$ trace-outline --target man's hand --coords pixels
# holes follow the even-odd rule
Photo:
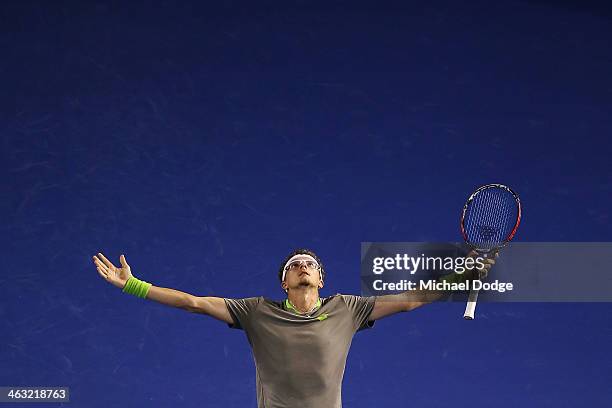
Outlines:
[[[468,279],[472,280],[475,279],[485,279],[488,275],[491,268],[495,263],[495,260],[499,255],[498,251],[490,252],[486,258],[485,258],[478,254],[476,251],[472,250],[466,257],[475,259],[479,257],[483,258],[482,263],[484,264],[483,268],[474,268],[468,276]]]
[[[93,261],[97,267],[98,272],[102,278],[103,278],[108,282],[117,287],[122,289],[125,285],[128,279],[132,276],[130,267],[127,263],[124,255],[120,256],[121,267],[119,269],[101,253],[99,253],[93,257]]]

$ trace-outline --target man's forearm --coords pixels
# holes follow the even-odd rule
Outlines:
[[[436,289],[422,290],[410,291],[399,294],[414,299],[416,299],[414,308],[426,304],[430,303],[449,296],[453,293],[453,290],[442,290],[438,289],[436,284]],[[461,274],[453,273],[439,277],[436,281],[438,283],[446,283],[450,285],[455,284],[465,285],[467,283],[472,281],[477,278],[477,273],[471,270]]]
[[[370,320],[375,320],[401,312],[407,312],[424,305],[435,301],[448,294],[447,292],[434,290],[414,290],[392,295],[377,296],[374,308],[370,316]]]
[[[406,312],[421,306],[434,302],[444,297],[449,296],[449,293],[445,291],[433,290],[414,290],[401,293],[397,295],[398,299],[404,303]]]
[[[439,290],[436,285],[434,289],[420,289],[404,292],[396,295],[399,299],[405,302],[407,310],[411,310],[423,305],[428,304],[449,296],[454,292],[451,290]],[[464,275],[458,275],[453,273],[439,277],[436,281],[438,283],[446,282],[450,283],[465,284],[465,282],[469,282],[476,278],[474,273],[467,273]]]
[[[149,290],[147,295],[147,299],[153,300],[166,305],[174,307],[183,309],[187,308],[191,301],[192,295],[175,289],[159,287],[155,286],[151,286]]]

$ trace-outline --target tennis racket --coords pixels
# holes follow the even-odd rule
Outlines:
[[[480,255],[486,258],[490,254],[495,253],[513,239],[521,220],[521,205],[518,195],[507,186],[500,184],[489,184],[480,187],[469,197],[463,209],[461,219],[461,232],[466,243]],[[469,294],[464,316],[468,321],[473,319],[479,291],[471,289]]]

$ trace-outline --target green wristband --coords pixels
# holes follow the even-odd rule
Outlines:
[[[133,277],[130,277],[123,288],[123,292],[142,298],[146,298],[149,290],[152,285],[149,283],[138,279]]]

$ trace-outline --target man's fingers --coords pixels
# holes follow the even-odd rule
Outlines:
[[[98,266],[97,270],[100,276],[104,278],[106,280],[108,279],[108,275],[102,271],[103,270],[99,267]]]
[[[112,272],[114,275],[114,269],[112,269],[103,264],[100,260],[96,261],[96,264],[98,268],[99,269],[109,277]]]
[[[106,265],[104,265],[100,259],[95,256],[94,255],[93,259],[96,266],[105,270],[107,269]]]
[[[112,262],[109,261],[103,254],[99,253],[98,252],[98,256],[104,263],[109,269],[114,269],[115,267]]]
[[[120,257],[120,261],[121,265],[125,268],[129,268],[129,265],[128,265],[124,255],[122,254]]]
[[[93,261],[96,266],[102,265],[102,263],[97,256],[93,256]]]

